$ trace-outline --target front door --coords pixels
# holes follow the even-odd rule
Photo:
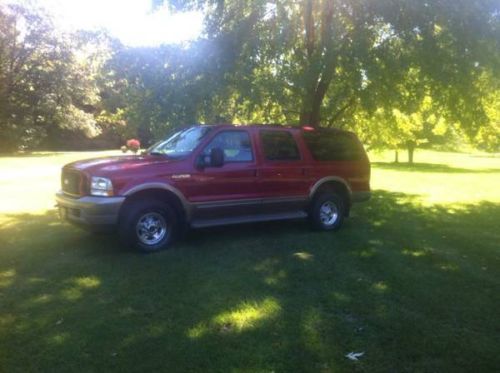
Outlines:
[[[188,189],[188,198],[193,206],[193,218],[205,220],[210,219],[226,219],[237,216],[257,214],[260,202],[256,186],[256,161],[254,148],[249,132],[241,129],[228,129],[217,133],[201,151],[198,156],[209,157],[212,148],[220,148],[224,154],[224,164],[220,167],[213,167],[207,166],[202,169],[198,169],[192,174]]]

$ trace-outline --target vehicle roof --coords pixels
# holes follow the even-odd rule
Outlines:
[[[285,125],[277,124],[202,124],[202,126],[212,127],[217,128],[237,128],[242,127],[256,129],[282,129],[300,131],[315,131],[345,133],[352,133],[349,131],[343,130],[338,128],[324,127],[315,128],[310,126],[304,125],[303,126],[295,125],[283,124]]]

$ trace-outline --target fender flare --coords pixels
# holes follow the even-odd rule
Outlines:
[[[320,179],[311,187],[309,195],[309,198],[312,199],[317,190],[325,183],[330,182],[339,182],[345,186],[347,191],[350,199],[352,195],[352,191],[351,188],[345,179],[342,178],[337,176],[329,176]]]
[[[185,197],[180,190],[166,183],[156,182],[147,182],[149,183],[140,184],[135,186],[123,193],[123,196],[128,197],[138,192],[147,190],[152,189],[159,189],[167,191],[173,193],[180,201],[186,215],[186,218],[189,220],[191,216],[191,209],[192,211],[191,205]]]

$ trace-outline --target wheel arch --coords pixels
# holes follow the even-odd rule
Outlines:
[[[127,206],[136,201],[143,199],[157,199],[169,203],[174,209],[181,221],[186,222],[190,220],[190,209],[189,204],[180,191],[173,187],[172,186],[160,183],[151,183],[137,186],[131,189],[124,194],[126,198],[120,209],[120,216]]]
[[[315,183],[311,189],[310,194],[310,199],[312,203],[316,197],[323,192],[333,192],[339,195],[345,202],[345,215],[348,216],[350,211],[352,191],[349,185],[343,178],[339,177],[332,176],[321,179]]]

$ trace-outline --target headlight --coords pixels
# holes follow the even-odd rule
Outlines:
[[[112,196],[113,194],[113,188],[111,180],[101,177],[92,177],[91,180],[91,187],[90,194],[96,196]]]

